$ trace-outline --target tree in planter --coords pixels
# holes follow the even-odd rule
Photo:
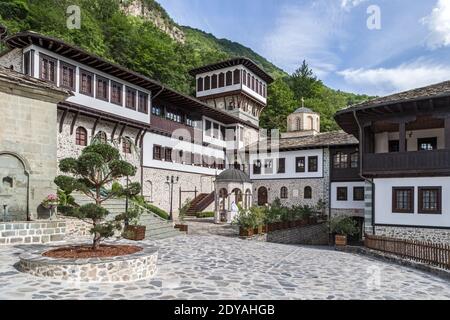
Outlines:
[[[358,232],[357,222],[348,216],[335,216],[329,222],[330,233],[335,234],[335,240],[337,244],[345,246],[347,243],[347,236],[351,236],[357,234]]]
[[[106,192],[103,191],[113,182],[125,177],[136,175],[136,167],[125,161],[120,159],[120,154],[118,150],[112,146],[107,144],[93,144],[83,149],[82,153],[78,159],[68,158],[61,160],[59,167],[62,172],[70,175],[61,175],[55,178],[55,182],[58,187],[68,195],[75,191],[80,191],[95,202],[78,207],[65,208],[63,215],[74,217],[93,225],[91,232],[94,236],[93,240],[92,249],[97,250],[103,240],[113,236],[115,230],[121,231],[124,215],[119,215],[112,221],[104,221],[109,213],[102,205],[107,200],[125,195],[135,194],[140,191],[140,183],[130,183],[127,188],[115,182],[115,188]]]

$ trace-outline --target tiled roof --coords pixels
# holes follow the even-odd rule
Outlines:
[[[450,81],[443,82],[424,87],[419,88],[398,93],[390,95],[369,100],[362,103],[356,104],[349,107],[338,112],[341,113],[361,109],[380,106],[384,105],[393,104],[399,102],[412,101],[416,100],[442,96],[446,96],[450,95]]]
[[[343,131],[333,131],[331,132],[319,133],[319,134],[300,137],[286,138],[282,138],[278,141],[280,141],[279,150],[304,149],[308,148],[323,147],[337,146],[354,145],[359,143],[357,139],[352,135],[348,134]],[[250,150],[255,150],[258,144],[257,143],[250,146]],[[268,146],[270,147],[270,142],[268,142]]]
[[[296,113],[317,113],[308,108],[304,107],[301,107],[299,108],[295,111],[293,112]]]

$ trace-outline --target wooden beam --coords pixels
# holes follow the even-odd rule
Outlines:
[[[61,117],[59,125],[59,133],[62,133],[63,129],[64,122],[66,117],[68,113],[68,109],[65,109]]]
[[[139,147],[142,143],[145,136],[148,131],[149,130],[145,129],[144,130],[140,138],[140,140],[138,145]]]
[[[124,132],[127,127],[127,124],[124,124],[121,130],[119,135],[119,139],[122,138]]]
[[[135,139],[135,143],[137,147],[138,145],[138,143],[141,135],[143,131],[143,129],[140,129]]]
[[[399,152],[405,152],[406,150],[406,124],[405,122],[401,122],[400,124],[399,122]]]
[[[445,120],[445,133],[444,137],[445,141],[445,147],[446,149],[450,149],[450,117],[447,117]]]
[[[72,120],[72,121],[70,129],[70,135],[74,134],[73,133],[74,127],[80,113],[80,111],[77,111],[74,116]]]
[[[95,121],[94,125],[92,129],[92,136],[94,136],[96,131],[96,129],[98,125],[99,121],[101,121],[101,117],[97,117]]]
[[[114,139],[115,134],[118,127],[120,123],[118,122],[116,122],[116,123],[113,130],[111,137],[111,141],[115,140]]]

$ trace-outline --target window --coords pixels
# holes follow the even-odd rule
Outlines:
[[[251,88],[251,74],[249,73],[247,73],[247,87]]]
[[[128,87],[126,89],[126,108],[133,109],[131,110],[136,110],[136,90]]]
[[[390,153],[395,152],[399,152],[399,140],[391,140],[388,142],[389,146],[389,151]]]
[[[264,173],[267,174],[273,174],[273,160],[271,159],[266,159],[264,165],[264,170],[265,168]]]
[[[243,84],[246,85],[247,85],[247,73],[244,69],[243,74]]]
[[[442,187],[419,187],[418,191],[419,197],[419,214],[442,214]]]
[[[226,74],[226,86],[231,86],[232,84],[232,75],[233,75],[231,71],[228,71]]]
[[[213,123],[213,138],[215,139],[219,139],[219,132],[220,132],[219,128],[219,124],[217,123]]]
[[[348,155],[341,152],[339,152],[335,154],[333,158],[333,167],[336,169],[343,169],[348,168]]]
[[[118,82],[111,81],[111,102],[119,105],[122,106],[122,91],[123,89],[122,84],[116,83]]]
[[[193,157],[191,152],[186,151],[184,154],[183,159],[184,163],[187,165],[192,165],[193,161]]]
[[[139,92],[138,108],[138,112],[139,112],[143,113],[148,114],[148,94],[141,92]]]
[[[418,151],[427,151],[436,150],[437,148],[437,138],[435,137],[431,137],[433,138],[421,138],[417,140],[418,147]]]
[[[176,113],[172,111],[167,111],[166,114],[166,119],[170,120],[175,122],[182,123],[182,117],[181,115]]]
[[[256,160],[255,162],[254,160],[253,169],[253,174],[257,175],[261,174],[261,169],[262,165],[260,160]]]
[[[66,63],[62,62],[60,62],[60,86],[67,89],[74,91],[76,91],[75,85],[75,81],[76,67]]]
[[[288,191],[287,187],[282,187],[280,191],[280,198],[283,199],[288,199]]]
[[[57,60],[42,54],[40,54],[40,79],[49,82],[56,84],[56,76]]]
[[[239,84],[241,80],[240,79],[241,70],[238,69],[234,71],[234,84]]]
[[[107,143],[107,134],[105,132],[101,131],[96,134],[96,138],[100,143],[105,144]]]
[[[285,173],[285,160],[287,159],[283,158],[279,158],[281,159],[278,159],[278,168],[277,172],[278,174],[282,174]]]
[[[206,136],[207,136],[211,137],[212,135],[212,131],[211,129],[212,125],[211,121],[207,120],[205,120],[205,132]]]
[[[225,75],[224,73],[220,73],[219,76],[219,88],[221,88],[225,86]]]
[[[76,130],[76,145],[83,146],[87,146],[87,130],[83,127],[78,127]]]
[[[109,80],[105,78],[101,77],[97,75],[96,78],[97,83],[96,98],[101,100],[108,101],[109,101]]]
[[[195,127],[195,121],[190,118],[186,117],[186,125],[191,127]]]
[[[346,187],[337,187],[337,201],[347,201],[348,199],[348,188]]]
[[[32,66],[31,60],[32,56],[31,55],[31,51],[26,51],[28,52],[24,53],[24,74],[27,75],[31,76],[32,74],[32,69],[31,64]]]
[[[204,86],[205,90],[210,90],[211,85],[210,82],[210,76],[206,76],[205,79]]]
[[[311,172],[317,172],[318,170],[318,157],[316,156],[311,156],[313,157],[308,157],[308,171]]]
[[[267,97],[266,90],[266,86],[267,85],[263,84],[263,97],[267,98],[265,97]]]
[[[305,172],[305,157],[297,157],[296,160],[296,172],[298,173]]]
[[[205,155],[203,155],[202,159],[202,163],[203,167],[207,168],[208,166],[209,168],[209,157]]]
[[[80,93],[85,95],[92,96],[94,95],[94,91],[93,84],[94,78],[93,74],[87,71],[80,69],[80,87],[79,89]]]
[[[350,167],[353,168],[358,168],[359,166],[359,153],[357,152],[350,154]]]
[[[392,212],[397,213],[414,213],[414,187],[393,187],[392,206]]]
[[[161,146],[157,145],[154,145],[153,148],[153,159],[156,160],[162,160],[162,150]]]
[[[304,188],[304,199],[312,199],[312,188],[308,186]]]
[[[122,149],[123,153],[130,154],[131,154],[131,139],[129,137],[126,137],[122,138]]]
[[[353,190],[353,201],[364,201],[365,193],[364,187],[354,187]]]
[[[152,106],[152,114],[158,116],[162,116],[162,108],[157,106]]]
[[[170,148],[165,148],[165,161],[170,162],[172,162],[172,149]]]
[[[255,78],[256,77],[252,76],[252,81],[251,88],[254,92],[256,90],[255,85]]]
[[[197,84],[197,91],[199,92],[203,91],[203,79],[201,76],[199,79],[198,77]]]
[[[200,154],[195,153],[194,155],[193,153],[193,158],[194,158],[193,162],[195,166],[201,166],[202,164],[202,155]]]
[[[211,89],[216,89],[218,86],[218,77],[215,73],[212,77]]]

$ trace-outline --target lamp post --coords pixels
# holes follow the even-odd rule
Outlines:
[[[167,183],[169,184],[170,190],[170,213],[169,218],[172,222],[173,218],[173,188],[174,184],[177,184],[179,180],[179,177],[171,176],[167,176]]]

